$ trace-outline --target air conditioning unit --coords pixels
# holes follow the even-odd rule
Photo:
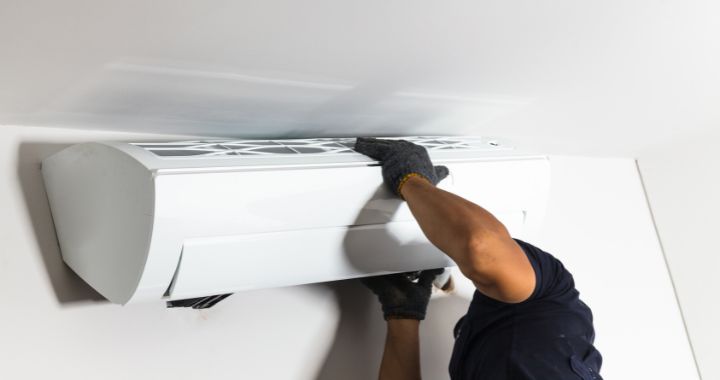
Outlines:
[[[42,170],[63,259],[83,279],[111,302],[121,304],[146,300],[170,301],[236,292],[240,290],[293,285],[450,266],[454,263],[425,238],[405,203],[384,188],[379,163],[353,150],[354,138],[321,138],[317,139],[156,142],[123,143],[119,142],[86,143],[72,146],[44,160]],[[499,217],[515,236],[527,238],[540,227],[549,188],[549,167],[547,157],[520,155],[501,141],[477,137],[403,137],[427,148],[434,163],[449,166],[450,176],[438,185],[485,207]]]

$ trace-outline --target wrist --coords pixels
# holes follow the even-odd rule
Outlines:
[[[426,178],[420,174],[416,173],[409,173],[402,179],[398,187],[398,194],[404,199],[406,198],[406,194],[416,189],[427,186],[433,186],[431,182]]]
[[[414,319],[388,319],[387,322],[388,330],[398,332],[406,332],[416,330],[419,328],[420,320]]]

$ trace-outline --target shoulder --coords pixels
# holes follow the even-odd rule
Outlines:
[[[526,255],[532,266],[535,273],[536,284],[535,289],[528,300],[544,298],[557,294],[564,293],[575,288],[573,276],[565,267],[562,262],[551,254],[541,249],[534,245],[518,239],[514,239]]]

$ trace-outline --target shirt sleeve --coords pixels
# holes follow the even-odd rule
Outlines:
[[[574,291],[574,281],[571,274],[566,270],[560,261],[550,254],[530,244],[518,239],[514,239],[526,254],[534,270],[536,278],[535,289],[527,301],[558,296],[570,291]]]

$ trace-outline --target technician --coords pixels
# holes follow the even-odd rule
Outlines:
[[[504,225],[485,209],[461,197],[434,186],[449,174],[446,167],[433,165],[424,147],[406,141],[368,138],[357,138],[355,150],[380,161],[385,184],[397,195],[405,200],[427,238],[454,261],[464,275],[474,283],[476,290],[466,315],[459,320],[454,329],[455,343],[449,367],[451,379],[524,380],[600,380],[601,354],[593,347],[594,333],[591,309],[580,300],[572,276],[556,258],[534,246],[511,237]],[[422,271],[415,280],[403,273],[368,278],[363,281],[379,298],[387,325],[387,337],[379,374],[381,380],[420,379],[419,322],[424,319],[434,278],[441,270]]]

